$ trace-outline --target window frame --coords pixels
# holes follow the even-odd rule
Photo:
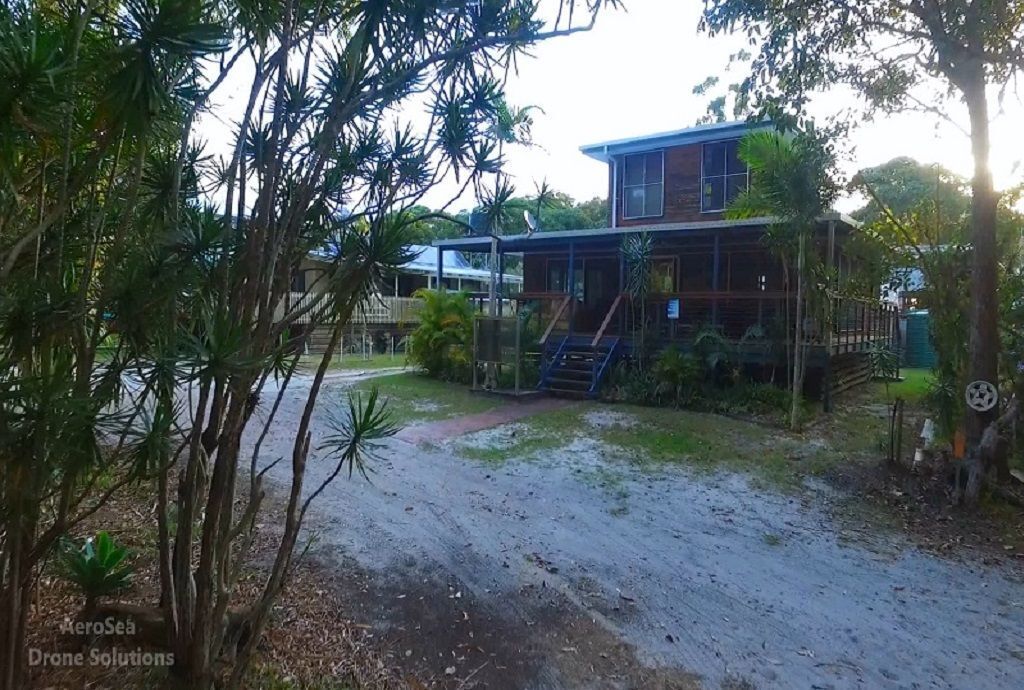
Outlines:
[[[631,220],[647,218],[659,218],[664,216],[665,210],[665,149],[623,154],[622,159],[622,171],[621,194],[622,204],[621,211],[623,220]],[[644,208],[647,204],[646,187],[659,183],[661,188],[660,201],[660,212],[655,214],[642,213],[638,215],[627,215],[627,189],[640,188],[644,193]],[[642,167],[644,178],[640,184],[626,184],[626,160],[631,157],[641,157],[645,159]],[[661,175],[661,182],[647,182],[646,177],[647,168],[646,163],[646,156],[658,155],[660,159]]]
[[[714,175],[708,176],[705,171],[706,155],[707,147],[720,144],[727,144],[733,142],[739,142],[740,138],[732,138],[705,142],[701,144],[701,164],[700,197],[701,213],[723,213],[728,205],[726,198],[728,187],[728,178],[737,177],[744,174],[746,179],[745,184],[747,190],[750,186],[750,166],[744,163],[745,173],[729,173],[728,168],[729,156],[726,154],[725,165],[725,172],[720,175]],[[723,206],[719,208],[705,208],[705,196],[706,183],[707,179],[721,179],[724,185],[723,192]]]
[[[648,290],[651,294],[662,295],[666,295],[677,294],[679,290],[679,255],[669,254],[652,255],[649,260],[650,267],[649,267]],[[655,264],[671,264],[672,286],[670,292],[653,292],[651,282],[654,278],[654,270]]]

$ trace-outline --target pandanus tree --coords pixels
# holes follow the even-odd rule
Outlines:
[[[0,528],[0,689],[23,687],[26,612],[40,564],[60,538],[131,481],[153,487],[161,596],[144,615],[175,658],[169,679],[188,687],[240,686],[273,603],[289,575],[303,519],[324,484],[309,487],[304,479],[311,453],[339,466],[360,467],[381,437],[394,431],[376,396],[353,401],[324,448],[311,448],[313,410],[345,325],[387,272],[402,263],[412,207],[447,174],[474,186],[502,169],[496,139],[506,137],[510,110],[501,87],[507,68],[535,42],[589,28],[605,0],[560,0],[549,17],[532,2],[452,2],[448,0],[125,0],[90,0],[61,4],[20,0],[0,7],[0,165]],[[261,448],[296,372],[298,323],[327,328],[327,344],[315,372],[301,388],[302,409],[287,458],[265,459]],[[235,589],[263,507],[263,477],[282,461],[283,517],[275,554],[256,595],[241,601]],[[323,299],[287,301],[292,273],[312,249],[335,257],[313,286]],[[203,123],[213,119],[235,123],[224,156],[211,155],[203,146]],[[219,104],[217,91],[244,70],[244,100],[237,112]]]
[[[829,210],[838,193],[838,187],[833,178],[834,156],[813,130],[805,133],[788,134],[778,131],[757,131],[746,134],[739,142],[739,156],[749,166],[751,177],[750,189],[740,193],[727,210],[727,216],[731,218],[771,217],[773,226],[770,231],[787,262],[795,265],[796,285],[791,376],[791,394],[790,427],[798,427],[807,353],[804,325],[807,313],[809,274],[808,245],[812,242],[819,218]]]

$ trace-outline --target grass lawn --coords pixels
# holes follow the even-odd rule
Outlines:
[[[915,428],[915,420],[923,411],[924,399],[930,389],[933,378],[930,370],[920,369],[903,369],[901,373],[902,381],[890,383],[873,381],[850,392],[841,398],[834,414],[820,416],[815,426],[837,452],[847,457],[870,454],[876,456],[885,452],[888,443],[889,429],[889,410],[895,398],[902,398],[905,402],[903,440],[904,448],[913,443],[919,428]]]
[[[521,420],[507,434],[496,434],[483,445],[470,441],[458,444],[458,453],[469,459],[492,463],[528,458],[546,452],[562,452],[576,440],[601,441],[613,457],[618,456],[629,466],[653,469],[678,464],[704,471],[730,469],[745,472],[774,486],[785,488],[796,486],[803,474],[819,472],[829,465],[820,448],[767,426],[716,415],[675,409],[585,402]],[[597,424],[591,415],[603,417]]]
[[[602,440],[627,452],[635,464],[649,467],[679,463],[704,471],[733,470],[749,474],[774,486],[786,488],[799,484],[802,475],[818,473],[828,466],[828,458],[821,448],[804,440],[772,427],[713,414],[679,410],[625,405],[615,408],[624,413],[626,421],[600,429],[596,434]]]
[[[889,384],[886,396],[890,402],[897,397],[903,398],[907,404],[917,404],[922,403],[932,385],[933,377],[931,370],[925,369],[902,369],[900,373],[903,380],[898,382]],[[881,386],[885,392],[885,384],[873,383],[872,386]]]
[[[486,445],[459,444],[459,453],[470,459],[497,464],[512,458],[525,458],[544,451],[549,451],[563,447],[572,441],[582,424],[581,414],[586,405],[575,405],[565,408],[547,411],[542,414],[526,418],[509,427],[518,432],[503,438],[498,442]]]
[[[396,422],[403,425],[415,422],[432,421],[488,411],[502,402],[484,395],[471,393],[466,385],[438,381],[416,372],[398,374],[369,379],[358,384],[354,390],[370,391],[374,386],[378,388],[381,396],[386,399]]]
[[[632,405],[581,402],[460,439],[455,446],[459,454],[470,460],[495,463],[561,452],[577,440],[601,440],[613,457],[618,456],[629,466],[652,469],[679,464],[702,471],[736,470],[776,488],[791,489],[800,486],[805,476],[819,475],[838,464],[864,458],[879,459],[887,437],[887,408],[897,395],[907,400],[908,409],[919,405],[930,384],[930,371],[903,370],[904,381],[888,384],[872,382],[842,398],[834,414],[822,416],[799,435],[778,427],[709,413]],[[468,386],[442,382],[411,372],[361,382],[357,389],[368,390],[375,384],[386,398],[399,424],[432,421],[483,412],[512,403],[469,392]],[[903,435],[907,444],[913,430],[908,428]],[[592,414],[604,417],[600,423],[593,422]]]

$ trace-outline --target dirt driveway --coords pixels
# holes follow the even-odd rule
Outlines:
[[[368,483],[358,478],[338,480],[321,496],[307,527],[319,537],[312,556],[349,580],[347,607],[352,618],[373,628],[385,641],[396,664],[434,679],[437,686],[504,688],[648,687],[679,688],[1020,688],[1024,674],[1024,585],[1011,570],[950,560],[921,552],[897,536],[841,529],[829,518],[830,491],[823,486],[794,497],[754,488],[739,475],[696,475],[684,469],[639,470],[621,462],[585,428],[605,423],[597,407],[568,446],[528,459],[492,465],[459,457],[455,443],[426,446],[393,439]],[[341,402],[346,380],[337,380],[324,391],[314,437],[325,432],[324,414]],[[278,428],[292,429],[300,398],[289,395]],[[267,440],[267,459],[287,452],[285,435]],[[323,459],[312,461],[310,484],[334,469]],[[270,476],[287,476],[284,462]]]

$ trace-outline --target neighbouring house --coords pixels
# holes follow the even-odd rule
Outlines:
[[[421,288],[436,289],[440,283],[447,289],[467,292],[480,309],[486,305],[490,281],[490,269],[474,267],[459,251],[439,252],[436,247],[424,245],[410,245],[406,248],[412,258],[386,279],[375,294],[360,308],[349,325],[351,346],[358,336],[359,348],[367,338],[379,349],[383,347],[380,340],[389,336],[403,337],[419,323],[418,311],[421,301],[414,293]],[[279,309],[280,314],[321,298],[325,285],[321,278],[335,257],[329,250],[310,252],[293,274],[290,293]],[[326,341],[332,324],[322,323],[304,333],[307,347],[312,350],[320,349]],[[516,274],[505,274],[501,277],[505,296],[518,293],[523,278]],[[295,320],[296,325],[307,330],[310,320],[307,314]],[[438,259],[444,263],[438,278]]]
[[[749,131],[770,126],[734,121],[582,146],[582,153],[607,165],[611,215],[609,227],[589,230],[542,232],[500,238],[499,252],[523,256],[523,290],[517,299],[541,318],[543,354],[541,387],[556,392],[596,395],[612,363],[634,351],[636,312],[646,315],[646,346],[692,348],[696,334],[710,328],[729,341],[745,365],[779,368],[783,382],[795,311],[795,274],[761,241],[772,218],[728,220],[723,213],[732,199],[750,184],[749,171],[737,154],[739,139]],[[815,247],[836,276],[829,290],[835,316],[830,328],[808,322],[808,393],[826,397],[871,375],[865,353],[877,343],[891,344],[895,331],[894,307],[876,299],[856,299],[843,293],[856,264],[844,247],[860,224],[843,214],[831,213],[820,219]],[[625,236],[645,231],[653,241],[648,293],[642,311],[625,295],[627,267],[622,248]],[[440,261],[450,251],[466,253],[491,251],[489,237],[435,241]]]

